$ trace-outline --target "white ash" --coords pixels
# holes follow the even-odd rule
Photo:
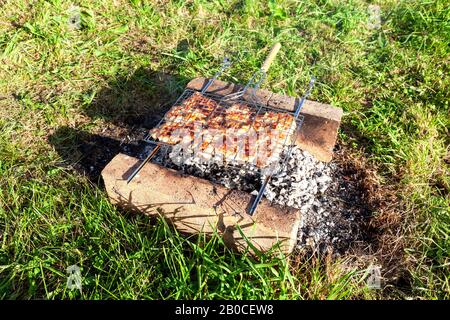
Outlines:
[[[302,214],[306,214],[313,204],[318,194],[323,194],[327,189],[332,179],[332,166],[316,160],[313,156],[306,151],[303,151],[297,147],[294,147],[290,158],[281,169],[281,172],[273,176],[266,188],[265,197],[269,200],[275,203],[300,209]]]
[[[331,180],[331,166],[318,161],[309,153],[294,146],[290,157],[288,161],[284,162],[279,171],[273,176],[267,186],[264,194],[266,198],[274,203],[288,206],[300,209],[303,214],[312,206],[317,194],[325,192]],[[219,183],[229,188],[243,190],[256,195],[265,177],[256,167],[250,164],[244,164],[223,166],[216,163],[205,163],[195,156],[184,158],[181,165],[174,164],[179,162],[169,150],[161,152],[156,158],[156,161],[162,163],[166,166],[179,170],[188,174],[193,175]],[[175,157],[182,157],[178,152]]]
[[[350,188],[336,164],[320,162],[307,152],[302,150],[295,146],[292,151],[291,157],[272,178],[265,191],[265,196],[268,200],[280,205],[298,208],[301,213],[297,247],[304,250],[325,252],[331,250],[337,252],[345,250],[355,237],[355,217],[361,216],[361,208],[353,205],[354,199],[347,199],[355,191]],[[185,159],[183,165],[175,165],[170,156],[170,150],[166,149],[156,155],[154,161],[171,168],[221,184],[229,188],[242,190],[256,195],[265,177],[253,165],[246,165],[238,167],[229,166],[225,167],[217,164],[205,164],[194,157]]]

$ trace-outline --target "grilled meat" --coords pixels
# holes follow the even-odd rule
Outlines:
[[[253,163],[259,167],[264,167],[278,160],[284,145],[291,143],[291,139],[296,128],[296,124],[292,115],[285,113],[280,113],[272,111],[267,111],[260,114],[253,108],[244,103],[235,103],[230,106],[220,106],[213,100],[203,96],[196,91],[179,105],[175,105],[165,116],[164,121],[160,126],[151,130],[150,134],[153,139],[169,144],[174,145],[182,142],[184,146],[190,143],[190,148],[195,151],[201,159],[208,160],[213,157],[227,162],[233,160]]]

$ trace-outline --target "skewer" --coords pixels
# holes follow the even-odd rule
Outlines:
[[[143,167],[143,166],[151,160],[156,154],[159,149],[160,149],[161,145],[157,145],[147,157],[147,158],[143,160],[143,161],[139,166],[138,168],[134,170],[132,174],[128,177],[127,182],[127,184],[131,182],[131,181],[138,173]]]

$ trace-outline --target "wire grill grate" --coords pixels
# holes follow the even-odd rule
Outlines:
[[[170,146],[173,146],[175,151],[182,149],[185,157],[198,156],[200,161],[217,163],[224,165],[238,166],[247,163],[252,163],[261,170],[280,163],[282,152],[291,144],[296,132],[302,126],[303,116],[295,117],[295,113],[257,104],[252,101],[241,99],[226,99],[227,96],[219,96],[205,93],[201,94],[194,90],[186,90],[180,97],[159,123],[145,138],[146,142]]]

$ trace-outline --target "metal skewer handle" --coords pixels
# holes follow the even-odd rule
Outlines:
[[[133,171],[131,175],[129,176],[127,180],[127,184],[131,182],[131,181],[140,171],[144,166],[147,163],[155,156],[157,152],[160,148],[160,145],[157,145],[151,152],[142,162],[137,169]]]
[[[281,45],[280,43],[276,43],[272,48],[265,60],[262,66],[261,65],[261,70],[267,73],[271,65],[275,58],[281,47]]]
[[[269,69],[281,47],[281,43],[276,43],[271,49],[268,55],[262,65],[260,69],[255,72],[247,83],[242,90],[227,95],[222,98],[223,101],[227,101],[241,98],[251,86],[253,90],[253,98],[255,101],[255,93],[258,89],[264,80]]]

